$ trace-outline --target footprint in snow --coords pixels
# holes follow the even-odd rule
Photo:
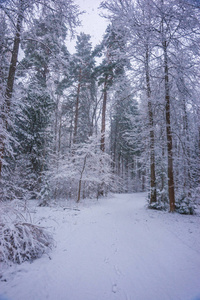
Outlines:
[[[115,293],[117,292],[117,284],[113,284],[112,287],[112,292]]]

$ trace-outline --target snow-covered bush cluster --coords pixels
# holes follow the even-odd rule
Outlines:
[[[175,211],[181,214],[189,215],[193,215],[196,214],[196,210],[199,205],[199,203],[198,199],[195,195],[190,198],[189,198],[184,195],[180,195],[177,200],[175,206]],[[169,209],[168,198],[167,200],[167,197],[165,201],[159,199],[159,201],[152,203],[150,203],[150,195],[148,195],[148,208],[151,209],[159,210],[163,210],[165,211]]]
[[[20,208],[13,208],[13,204],[0,203],[0,211],[1,215],[0,220],[0,262],[7,263],[12,262],[21,264],[22,262],[35,259],[40,257],[44,254],[49,252],[53,245],[53,239],[50,233],[43,228],[32,223],[30,217],[28,219],[25,213],[20,212]]]
[[[73,198],[79,202],[80,199],[100,196],[105,195],[110,191],[117,189],[118,178],[113,174],[111,166],[112,161],[108,154],[100,150],[100,137],[93,136],[88,139],[89,140],[85,143],[74,145],[73,151],[66,154],[64,159],[61,159],[57,164],[57,168],[55,168],[55,163],[52,162],[53,170],[49,172],[50,192],[54,199],[64,197],[68,199]]]
[[[192,197],[190,198],[185,197],[185,195],[182,195],[182,197],[179,197],[181,198],[177,200],[176,207],[176,211],[180,213],[181,214],[191,215],[195,214],[195,212],[196,206],[194,201]]]

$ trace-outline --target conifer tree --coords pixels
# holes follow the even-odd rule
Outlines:
[[[94,86],[94,81],[93,74],[94,70],[95,62],[92,52],[92,46],[90,40],[90,35],[82,33],[77,37],[76,49],[76,53],[74,55],[72,66],[72,77],[77,86],[74,93],[75,105],[74,127],[73,138],[73,143],[76,143],[86,141],[89,135],[91,130],[91,112],[93,105],[94,98],[93,95],[92,90]]]
[[[98,85],[103,86],[102,91],[103,98],[102,109],[101,132],[101,149],[104,153],[105,149],[105,144],[106,122],[106,113],[108,97],[108,92],[109,88],[113,85],[113,83],[122,78],[124,72],[124,68],[128,63],[127,59],[124,54],[124,31],[119,28],[113,24],[110,24],[107,28],[102,42],[100,46],[101,52],[104,52],[104,58],[100,66],[96,67],[96,71],[98,75]]]
[[[142,191],[142,172],[138,171],[141,167],[141,163],[140,160],[142,144],[141,141],[141,125],[138,106],[137,101],[133,98],[133,94],[130,85],[130,81],[124,76],[123,80],[117,83],[115,88],[116,90],[111,101],[113,102],[111,110],[111,123],[110,142],[110,146],[111,156],[113,161],[113,165],[114,172],[121,178],[122,184],[122,188],[119,187],[119,191],[127,192],[136,191]]]
[[[4,86],[5,87],[2,99],[1,110],[1,125],[0,144],[0,172],[2,175],[2,167],[12,167],[12,175],[17,169],[15,162],[17,153],[18,160],[20,151],[33,149],[31,140],[24,131],[20,133],[16,129],[17,135],[14,134],[13,125],[15,118],[15,112],[19,114],[15,126],[23,123],[23,119],[26,115],[26,121],[34,123],[35,118],[41,121],[41,127],[47,126],[47,111],[51,105],[49,101],[50,97],[47,92],[42,95],[42,89],[48,89],[48,78],[51,73],[51,68],[56,67],[55,58],[59,45],[55,46],[59,39],[64,41],[66,31],[63,37],[63,29],[66,23],[71,31],[77,23],[78,10],[76,5],[70,0],[65,3],[61,1],[49,1],[48,6],[44,0],[38,4],[33,1],[28,1],[20,0],[12,3],[12,8],[6,2],[0,5],[1,12],[10,31],[6,31],[10,34],[9,40],[13,41],[10,46],[12,50],[10,58],[12,59],[7,68],[8,72]],[[30,54],[26,53],[27,58],[23,62],[26,69],[22,71],[21,64],[18,68],[19,47],[23,38],[23,44],[29,47]],[[34,117],[33,110],[34,103],[30,103],[30,99],[36,103],[40,102],[44,104],[42,111],[39,109]],[[21,147],[20,146],[22,136],[28,138],[31,145],[26,145],[26,150]],[[20,76],[24,76],[24,89],[16,78],[17,73],[17,69],[19,69]],[[23,107],[23,102],[19,102],[20,97],[23,99],[29,99],[30,106]],[[46,41],[44,37],[45,25],[49,30],[49,41],[46,33]],[[31,32],[30,37],[23,33],[25,21],[27,31]],[[41,14],[45,17],[46,25],[38,20]],[[44,150],[40,158],[44,167]],[[4,185],[5,173],[1,178],[1,184]],[[38,87],[37,93],[33,87],[35,83]],[[12,139],[17,137],[21,140],[17,142]],[[33,130],[33,126],[29,127],[27,125],[27,130]],[[8,170],[8,178],[10,178],[11,170]],[[2,43],[6,44],[6,35]],[[25,116],[19,116],[21,110]],[[37,52],[37,45],[42,53]],[[51,61],[47,62],[48,54]],[[10,30],[14,27],[14,33]],[[34,169],[38,163],[34,163]],[[13,147],[15,148],[15,154],[14,156]],[[33,23],[27,21],[32,19]],[[40,22],[41,28],[39,29],[39,24]],[[39,34],[43,31],[43,35]],[[57,42],[55,38],[57,34]],[[36,153],[34,148],[33,153]],[[35,158],[32,160],[32,164]]]

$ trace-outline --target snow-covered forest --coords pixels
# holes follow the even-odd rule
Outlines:
[[[181,0],[107,1],[101,3],[105,15],[110,21],[101,43],[92,48],[89,35],[83,32],[77,36],[76,51],[73,55],[67,49],[66,38],[73,34],[79,23],[79,8],[73,0],[39,1],[15,0],[17,1],[1,1],[0,8],[1,18],[0,65],[1,120],[0,149],[1,199],[5,200],[18,199],[28,200],[38,198],[43,206],[53,199],[73,199],[78,202],[81,198],[105,196],[109,191],[122,192],[149,191],[149,204],[158,207],[170,207],[170,211],[178,210],[185,213],[193,213],[198,194],[199,176],[199,137],[200,133],[199,118],[200,111],[199,104],[199,17],[200,9],[198,1]]]
[[[26,260],[33,259],[47,253],[54,243],[51,234],[32,222],[28,207],[37,201],[38,211],[64,203],[64,207],[76,205],[95,199],[100,201],[111,193],[125,194],[145,192],[148,208],[166,218],[165,212],[173,212],[188,215],[198,214],[200,202],[200,64],[200,0],[112,0],[102,1],[100,5],[102,19],[107,19],[108,25],[100,43],[92,46],[91,37],[87,32],[76,33],[82,13],[77,0],[0,0],[0,200],[0,247],[0,262],[10,261],[20,263]],[[69,49],[70,38],[76,38],[75,52],[71,53]],[[199,220],[198,216],[189,216],[194,219]],[[119,299],[137,299],[128,297]],[[165,298],[173,300],[182,298]],[[10,224],[14,224],[15,230]]]

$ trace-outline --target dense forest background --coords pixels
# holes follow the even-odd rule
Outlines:
[[[83,32],[77,36],[76,52],[72,54],[68,51],[66,41],[79,24],[80,11],[75,1],[69,0],[5,0],[0,2],[0,104],[1,108],[0,125],[0,195],[2,200],[23,199],[23,200],[40,199],[42,205],[47,205],[49,201],[61,199],[74,199],[78,202],[82,198],[104,196],[110,191],[119,192],[129,192],[148,191],[149,205],[154,208],[169,208],[169,210],[192,214],[199,196],[200,152],[200,88],[199,84],[200,74],[200,7],[198,0],[111,0],[102,2],[101,7],[110,23],[100,44],[92,48],[90,36]]]

